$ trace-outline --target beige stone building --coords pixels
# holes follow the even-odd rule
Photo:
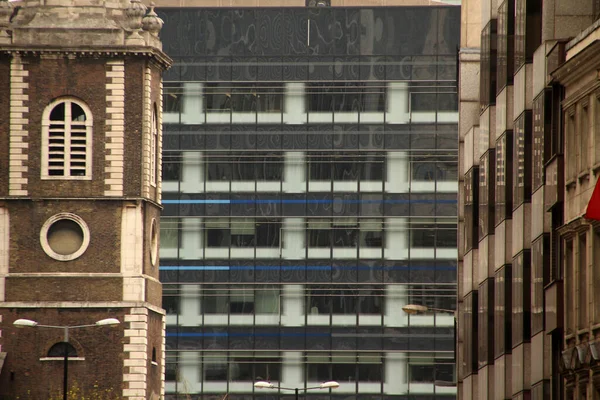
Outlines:
[[[600,109],[597,72],[600,56],[598,44],[598,3],[590,0],[523,1],[498,1],[481,0],[464,2],[460,78],[460,182],[459,265],[459,321],[458,384],[460,399],[600,399],[598,380],[598,343],[600,316],[600,269],[598,225],[584,218],[588,202],[597,180],[600,142]]]

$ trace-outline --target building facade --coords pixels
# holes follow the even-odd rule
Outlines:
[[[253,389],[253,381],[268,380],[276,386],[305,389],[331,379],[340,382],[339,389],[306,393],[312,397],[426,399],[455,397],[455,387],[436,387],[433,380],[454,382],[454,318],[448,314],[405,315],[401,306],[412,303],[453,310],[456,286],[457,144],[456,56],[460,11],[459,7],[333,7],[161,9],[165,50],[176,61],[165,77],[164,95],[163,212],[161,227],[161,279],[164,289],[163,305],[167,312],[166,394],[168,398],[223,398],[277,397],[290,392]]]
[[[597,147],[600,142],[597,72],[597,21],[600,9],[595,1],[482,1],[470,2],[462,13],[481,13],[480,27],[469,27],[463,20],[463,32],[480,30],[480,46],[464,47],[463,57],[480,52],[480,63],[461,62],[460,156],[462,180],[459,194],[464,212],[459,224],[459,397],[465,399],[599,399],[597,335],[599,303],[598,292],[598,224],[585,218],[587,205],[597,180]]]
[[[136,1],[70,0],[43,3],[28,0],[16,3],[0,2],[0,349],[4,361],[0,374],[0,397],[8,399],[47,399],[63,397],[63,376],[68,376],[69,398],[128,399],[157,399],[163,397],[165,314],[161,307],[162,294],[158,268],[158,250],[161,189],[160,174],[162,89],[161,74],[170,64],[158,37],[162,24],[154,12]],[[38,322],[39,326],[18,329],[13,324],[18,318]],[[97,321],[115,317],[120,323],[114,327],[93,326]],[[65,331],[59,327],[87,325]],[[62,370],[65,351],[70,359]]]

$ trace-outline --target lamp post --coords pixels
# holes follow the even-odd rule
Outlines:
[[[18,319],[13,322],[13,325],[17,327],[32,327],[47,328],[62,329],[64,333],[64,352],[63,385],[63,400],[67,400],[68,384],[68,359],[69,337],[69,329],[92,327],[111,326],[121,323],[117,318],[108,318],[100,320],[93,324],[66,326],[44,325],[32,320],[26,319]]]
[[[320,389],[334,389],[339,387],[340,385],[337,381],[329,381],[322,383],[318,386],[314,387],[300,388],[288,388],[279,386],[275,386],[275,385],[269,382],[263,381],[258,381],[254,383],[254,387],[258,389],[269,389],[290,390],[295,392],[295,400],[299,400],[299,391],[301,390],[305,392],[309,390]]]
[[[454,319],[453,331],[454,333],[454,352],[453,356],[455,365],[457,360],[456,356],[457,340],[457,311],[449,309],[437,308],[429,307],[421,305],[409,304],[402,307],[403,311],[408,314],[411,315],[428,312],[435,312],[448,313],[453,315]],[[435,386],[444,387],[456,387],[456,382],[441,381],[435,380],[434,383]]]

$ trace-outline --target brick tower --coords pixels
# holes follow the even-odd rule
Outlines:
[[[68,391],[87,393],[90,398],[155,399],[163,396],[165,315],[161,307],[161,287],[158,270],[158,243],[161,183],[161,73],[171,62],[162,50],[158,35],[163,22],[138,0],[26,0],[10,3],[0,1],[0,352],[0,398],[45,399],[62,397],[63,366],[60,349],[64,347],[63,330],[39,327],[17,328],[12,323],[17,319],[29,319],[45,325],[68,326],[92,324],[106,318],[117,318],[121,323],[113,327],[96,326],[69,330]]]

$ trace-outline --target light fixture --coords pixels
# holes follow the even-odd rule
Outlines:
[[[336,381],[328,381],[320,384],[320,388],[325,389],[332,389],[337,388],[341,385]]]
[[[15,326],[20,327],[34,327],[38,325],[38,322],[32,320],[26,319],[18,319],[13,322],[14,327]]]
[[[268,388],[274,388],[274,386],[272,383],[264,381],[258,381],[254,383],[254,387],[259,389]]]
[[[96,322],[95,325],[100,326],[104,326],[115,325],[120,324],[120,321],[118,319],[114,318],[106,318],[108,319],[103,319]]]
[[[402,307],[403,311],[410,315],[421,313],[429,311],[429,308],[426,306],[413,304],[409,304]]]
[[[440,380],[435,380],[434,382],[434,386],[439,387],[456,387],[457,385],[457,383],[456,382]]]

